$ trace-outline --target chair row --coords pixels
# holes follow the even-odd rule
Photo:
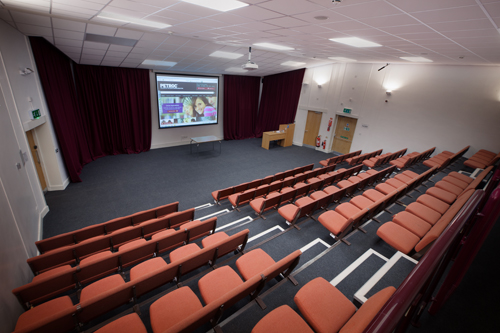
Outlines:
[[[296,222],[303,217],[312,217],[315,211],[319,209],[327,210],[327,207],[333,203],[338,203],[343,197],[350,196],[357,190],[363,190],[371,179],[373,184],[378,178],[379,182],[384,176],[386,177],[391,174],[395,167],[390,167],[385,170],[378,172],[372,169],[373,173],[365,178],[354,176],[340,182],[335,186],[329,186],[320,191],[313,192],[310,196],[298,199],[293,204],[289,204],[278,209],[278,213],[284,218],[289,225],[296,226]],[[346,225],[342,227],[341,233],[335,233],[336,240],[340,240],[352,229],[348,227],[358,228],[361,221],[366,217],[371,218],[375,214],[367,214],[362,216],[354,221],[350,221]],[[326,214],[333,211],[328,211]],[[369,212],[375,212],[374,210]]]
[[[435,147],[431,148],[432,149],[427,150],[422,153],[414,152],[411,153],[394,160],[390,161],[389,163],[396,166],[399,170],[402,170],[407,168],[421,161],[426,159],[430,156],[431,156],[435,149]]]
[[[254,189],[250,189],[240,193],[230,195],[228,198],[233,208],[239,211],[241,206],[252,201],[262,198],[269,198],[297,189],[304,186],[311,185],[305,193],[303,188],[297,195],[301,196],[317,189],[321,187],[325,184],[330,184],[336,177],[330,176],[333,172],[326,174],[329,170],[333,170],[336,165],[333,165],[326,168],[319,168],[290,176],[283,180],[274,181],[268,185],[262,185]],[[338,171],[354,172],[355,170],[347,171],[345,168]],[[293,196],[292,200],[297,197]]]
[[[89,226],[84,228],[48,238],[35,242],[40,254],[63,247],[80,243],[91,238],[109,234],[123,228],[133,226],[152,219],[160,218],[164,216],[178,211],[179,202],[175,202],[167,205],[157,207],[149,210],[143,211],[127,216],[118,218],[102,223]]]
[[[417,175],[413,182],[402,186],[393,184],[392,179],[388,179],[383,183],[378,184],[374,189],[370,189],[346,202],[339,205],[333,210],[328,211],[319,216],[318,221],[329,231],[331,236],[336,240],[342,241],[348,245],[351,244],[343,238],[352,230],[356,229],[365,232],[360,226],[365,222],[371,219],[376,221],[375,216],[396,202],[398,198],[407,193],[430,177],[433,171],[429,171],[421,175]]]
[[[273,310],[260,320],[252,329],[252,333],[267,333],[272,332],[305,333],[322,332],[361,333],[396,291],[392,286],[383,289],[372,296],[358,309],[338,289],[323,278],[319,277],[310,281],[299,290],[294,297],[294,301],[305,320],[287,305],[283,305]]]
[[[383,150],[381,149],[373,152],[360,155],[356,156],[346,159],[346,161],[348,164],[353,166],[363,162],[365,160],[367,160],[376,156],[379,156],[382,152]]]
[[[335,164],[338,164],[349,158],[360,155],[362,151],[360,150],[353,152],[350,153],[337,156],[335,156],[331,158],[325,160],[321,160],[319,163],[324,167]]]
[[[177,228],[190,221],[194,220],[195,209],[192,208],[184,211],[172,213],[163,217],[147,221],[140,224],[116,230],[115,232],[91,238],[83,242],[67,246],[27,259],[27,262],[35,275],[39,274],[62,265],[72,265],[79,264],[81,260],[96,253],[108,250],[115,251],[121,246],[132,241],[143,238],[147,238],[156,233],[169,229]]]
[[[477,168],[484,169],[489,166],[491,166],[495,164],[500,158],[500,153],[498,154],[493,153],[493,152],[481,149],[467,160],[464,163],[465,166],[475,169]]]
[[[244,251],[248,238],[249,229],[245,229],[234,235],[221,238],[217,233],[205,238],[211,240],[204,242],[207,246],[201,250],[183,257],[168,264],[160,257],[153,258],[133,267],[130,271],[130,281],[125,282],[121,274],[113,274],[97,281],[81,289],[79,303],[74,306],[68,295],[56,298],[32,308],[25,312],[19,317],[16,325],[15,332],[67,332],[96,318],[123,305],[129,304],[131,300],[136,304],[137,300],[143,295],[174,281],[178,283],[183,275],[209,264],[213,266],[218,258],[234,251]]]
[[[453,163],[467,152],[470,146],[467,146],[461,150],[457,153],[453,153],[448,151],[444,151],[431,158],[424,161],[423,164],[429,167],[432,167],[437,166],[439,171],[447,167],[448,165]]]
[[[402,157],[406,153],[407,149],[406,148],[401,150],[394,153],[388,153],[377,156],[363,161],[362,163],[369,168],[375,168],[383,165],[390,162],[392,160]]]
[[[194,221],[184,224],[180,230],[168,229],[152,235],[151,240],[147,241],[143,238],[128,243],[119,247],[117,252],[103,251],[81,260],[79,264],[73,267],[69,265],[63,265],[35,276],[31,282],[15,289],[11,292],[16,296],[22,306],[27,310],[31,305],[40,303],[61,293],[76,288],[80,289],[85,285],[106,275],[118,272],[123,272],[123,269],[139,262],[159,255],[167,251],[178,247],[184,244],[191,244],[195,240],[209,234],[214,234],[217,223],[217,218],[213,217],[204,221]]]
[[[297,174],[301,174],[308,171],[313,169],[314,164],[310,164],[305,166],[296,168],[265,177],[266,178],[259,179],[224,189],[215,191],[211,193],[215,203],[220,205],[220,201],[225,199],[234,194],[240,193],[250,189],[253,189],[263,185],[271,184],[272,182],[279,181],[295,176]]]
[[[406,254],[415,253],[424,253],[439,236],[470,197],[476,188],[491,170],[492,166],[482,172],[475,180],[462,174],[456,172],[452,172],[426,191],[426,193],[418,197],[416,201],[407,206],[405,210],[393,216],[393,220],[382,225],[377,232],[378,236],[395,249]]]

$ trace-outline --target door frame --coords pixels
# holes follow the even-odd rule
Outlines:
[[[337,116],[342,116],[355,119],[358,121],[359,121],[359,115],[353,114],[349,114],[337,111],[334,115],[335,117],[334,121],[332,125],[332,131],[331,136],[329,139],[329,151],[326,153],[330,153],[333,152],[332,147],[335,134],[333,130],[336,129],[337,124],[339,117]],[[357,122],[356,125],[355,130],[357,127]],[[354,137],[353,140],[354,142]]]
[[[323,120],[323,116],[325,113],[326,112],[310,109],[308,109],[306,115],[306,121],[304,125],[304,132],[306,127],[307,129],[307,119],[309,112],[320,113],[321,115],[320,123],[319,125],[318,132],[318,136],[321,131],[322,122]],[[313,146],[309,146],[311,145],[304,144],[304,141],[305,133],[304,136],[302,140],[302,146],[311,148],[318,149],[315,145]]]

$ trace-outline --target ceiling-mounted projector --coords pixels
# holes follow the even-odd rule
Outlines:
[[[258,69],[258,65],[255,63],[251,61],[251,47],[249,47],[249,52],[248,61],[244,64],[241,67],[246,70],[253,70]]]

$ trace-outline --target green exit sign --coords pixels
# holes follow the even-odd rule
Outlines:
[[[39,109],[38,109],[31,111],[32,113],[33,119],[37,119],[41,117],[41,114]]]
[[[352,110],[353,109],[344,108],[343,111],[343,113],[351,114]]]

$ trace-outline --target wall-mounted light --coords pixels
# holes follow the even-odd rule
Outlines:
[[[392,93],[392,91],[391,90],[387,90],[386,93],[386,95],[390,96]]]
[[[29,68],[24,68],[26,69],[20,70],[20,76],[21,74],[23,76],[28,75],[34,72],[33,70]]]
[[[321,88],[323,86],[320,84],[318,84],[318,88]]]

